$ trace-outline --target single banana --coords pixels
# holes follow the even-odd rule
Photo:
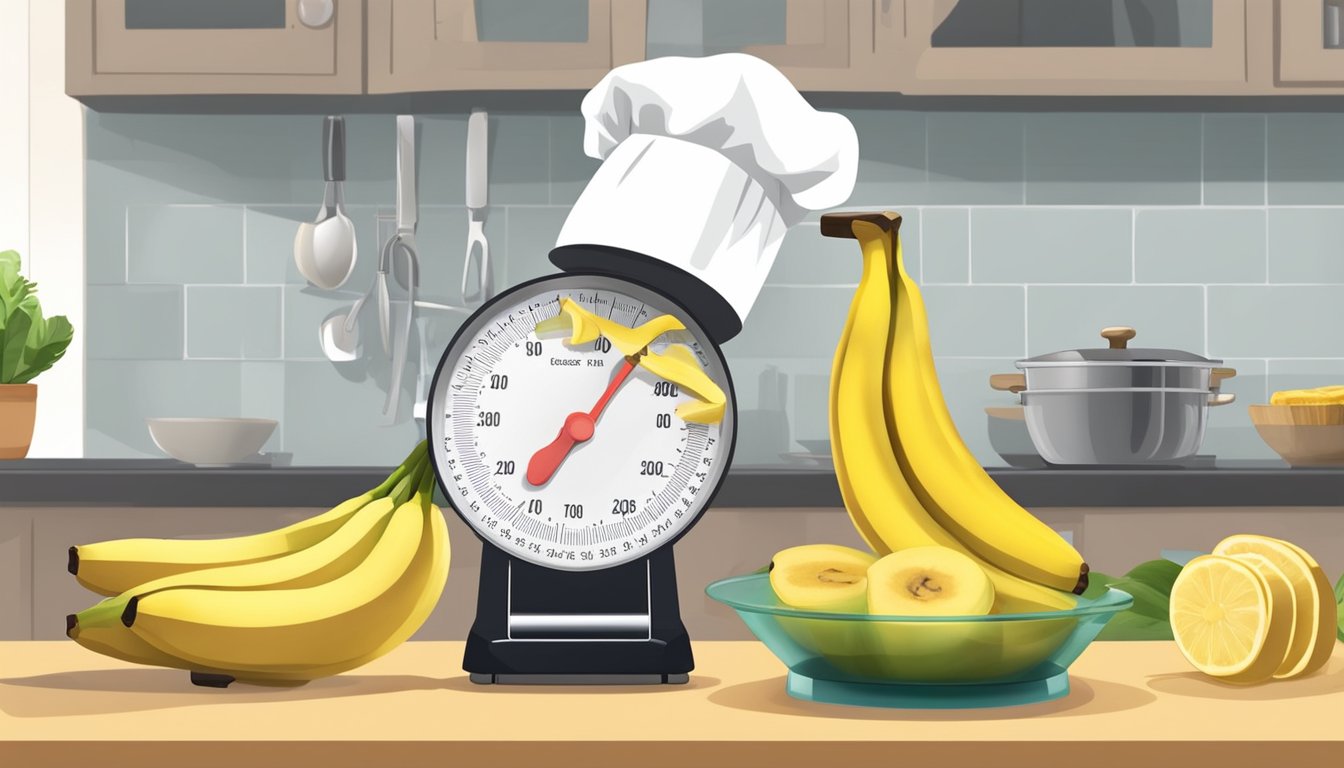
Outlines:
[[[238,676],[228,670],[212,668],[180,659],[151,646],[125,626],[121,620],[122,606],[113,604],[116,599],[110,598],[79,613],[67,617],[66,635],[85,648],[105,656],[138,664],[187,670],[193,673],[193,680],[199,675],[226,676],[245,683],[270,686],[293,686],[305,684],[309,679],[301,676],[267,673],[249,673]]]
[[[904,270],[901,245],[896,227],[854,226],[863,249],[883,249],[895,269],[890,276],[894,295],[893,322],[886,372],[884,412],[888,434],[902,473],[925,509],[941,525],[983,559],[1019,577],[1057,589],[1080,593],[1086,589],[1088,566],[1074,547],[1007,495],[986,472],[961,439],[949,413],[939,385],[928,332],[928,321],[920,291]]]
[[[122,619],[135,634],[160,651],[208,668],[228,670],[240,679],[255,672],[306,677],[323,676],[354,668],[387,651],[416,630],[440,596],[447,572],[446,529],[441,514],[429,503],[433,473],[428,473],[423,488],[412,500],[396,507],[382,536],[365,561],[344,576],[314,587],[257,591],[210,590],[189,587],[166,589],[131,601]]]
[[[115,596],[153,580],[199,569],[261,561],[281,556],[307,548],[329,536],[369,502],[386,496],[410,473],[412,466],[428,453],[427,442],[422,442],[382,484],[323,513],[276,530],[234,538],[191,540],[152,538],[121,539],[70,547],[68,568],[80,584],[98,594]]]
[[[1077,604],[1071,595],[1020,579],[985,561],[967,548],[929,515],[906,481],[892,449],[884,417],[885,368],[892,318],[891,255],[879,242],[883,230],[899,227],[898,214],[854,215],[828,214],[821,219],[822,235],[841,237],[858,237],[863,245],[863,274],[853,299],[831,386],[832,448],[846,507],[864,539],[873,536],[880,545],[873,548],[880,554],[912,547],[934,545],[949,547],[970,556],[986,570],[996,590],[995,613],[1066,609]]]

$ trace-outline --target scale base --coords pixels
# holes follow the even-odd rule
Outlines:
[[[789,671],[786,689],[790,696],[803,700],[844,705],[912,709],[950,709],[1012,706],[1054,700],[1067,695],[1069,691],[1067,671],[1042,680],[991,684],[936,685],[861,683],[816,679]]]
[[[495,684],[504,685],[639,685],[684,684],[689,682],[689,674],[609,675],[595,675],[523,674],[519,675],[501,674],[472,673],[468,676],[471,683],[483,685]]]
[[[483,684],[637,685],[686,683],[694,666],[690,640],[680,617],[671,546],[664,547],[639,560],[597,571],[565,572],[546,568],[515,559],[488,544],[483,550],[476,619],[467,638],[463,667],[472,682]]]

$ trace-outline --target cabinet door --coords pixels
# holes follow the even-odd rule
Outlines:
[[[879,55],[887,66],[904,71],[904,92],[925,94],[1031,94],[1054,95],[1247,93],[1246,72],[1246,0],[905,0],[905,39],[889,31],[878,36]]]
[[[498,89],[586,89],[593,86],[614,66],[643,58],[644,0],[375,0],[369,0],[369,90],[374,93]]]
[[[32,519],[28,510],[0,505],[0,641],[32,639]]]
[[[358,93],[362,91],[363,4],[357,0],[74,0],[67,0],[67,92],[72,95],[251,93]]]
[[[1278,42],[1277,47],[1278,69],[1278,85],[1344,85],[1344,19],[1344,0],[1279,0],[1278,5]]]
[[[866,89],[872,84],[864,78],[864,66],[872,57],[873,0],[648,0],[646,58],[670,55],[703,56],[729,52],[749,53],[776,65],[799,90],[849,91]]]

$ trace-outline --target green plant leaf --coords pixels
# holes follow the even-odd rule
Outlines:
[[[29,316],[21,306],[14,308],[7,318],[4,329],[0,333],[0,383],[19,383],[14,380],[22,361],[31,321]]]
[[[1337,635],[1340,640],[1344,640],[1344,576],[1341,576],[1335,587],[1335,596],[1339,607],[1337,623]]]
[[[56,316],[44,321],[41,335],[35,341],[31,333],[24,351],[21,370],[16,372],[13,383],[27,383],[41,373],[51,368],[65,353],[73,337],[73,328],[65,316]]]
[[[32,295],[36,288],[35,284],[31,283],[19,274],[20,262],[17,252],[11,251],[0,252],[0,318],[7,319],[20,304],[31,298],[35,306],[36,300]]]
[[[1089,586],[1080,596],[1087,599],[1095,599],[1104,594],[1111,581],[1115,581],[1115,577],[1103,573],[1098,571],[1092,571],[1088,573]]]
[[[1130,570],[1124,577],[1129,580],[1140,582],[1169,597],[1175,580],[1182,570],[1182,566],[1171,561],[1162,559],[1145,562]]]
[[[1165,622],[1169,621],[1169,596],[1163,594],[1159,591],[1142,582],[1128,579],[1120,579],[1109,585],[1131,595],[1134,599],[1134,605],[1124,613],[1130,613]]]
[[[1130,611],[1125,611],[1111,618],[1096,639],[1106,641],[1133,641],[1170,640],[1174,639],[1169,622],[1165,619],[1160,620],[1134,613]]]

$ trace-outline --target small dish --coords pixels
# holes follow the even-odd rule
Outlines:
[[[1090,644],[1111,617],[1133,605],[1131,595],[1111,588],[1095,599],[1078,598],[1077,607],[1064,611],[976,616],[884,616],[807,611],[786,606],[777,599],[764,572],[725,579],[710,584],[705,591],[712,598],[733,608],[756,636],[788,669],[786,692],[798,699],[860,706],[939,709],[1007,706],[1051,700],[1069,693],[1067,669]]]
[[[1265,443],[1293,467],[1319,467],[1344,466],[1344,404],[1295,404],[1291,405],[1249,405],[1248,412],[1257,432]]]
[[[279,423],[275,420],[250,418],[150,418],[146,420],[151,437],[157,447],[172,458],[201,467],[219,467],[245,463],[250,465],[259,463],[258,454]]]

